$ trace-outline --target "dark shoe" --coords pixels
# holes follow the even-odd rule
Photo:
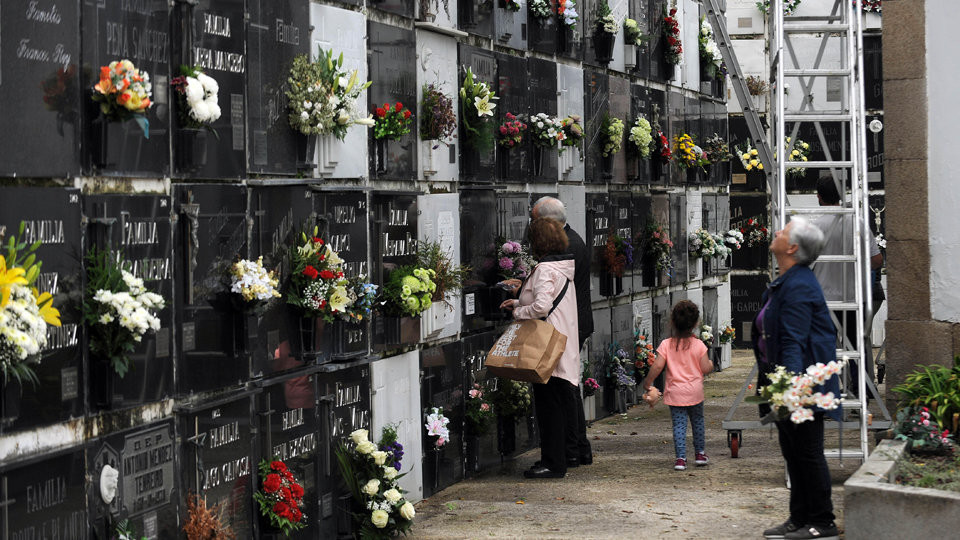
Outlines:
[[[788,540],[807,540],[811,539],[834,540],[839,539],[839,532],[834,523],[827,525],[807,525],[792,532],[785,534],[784,538]]]
[[[582,465],[590,465],[593,463],[593,459],[592,454],[591,455],[585,456],[581,456],[579,459],[579,464]]]
[[[780,525],[768,529],[763,532],[763,536],[768,539],[783,539],[787,533],[791,533],[796,531],[800,528],[790,520],[790,518]]]
[[[561,473],[555,472],[548,468],[544,467],[540,467],[538,468],[524,471],[524,477],[531,479],[547,479],[564,478],[565,473]]]
[[[575,468],[579,466],[580,462],[579,458],[567,458],[566,462],[568,468]]]
[[[544,467],[541,460],[537,460],[528,468],[531,470],[540,468]]]

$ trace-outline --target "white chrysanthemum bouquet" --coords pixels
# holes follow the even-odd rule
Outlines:
[[[143,280],[134,276],[124,266],[116,260],[110,251],[93,249],[87,256],[88,270],[88,282],[84,299],[83,318],[90,330],[89,348],[93,354],[110,362],[117,374],[123,377],[129,369],[130,362],[129,355],[147,332],[159,330],[161,324],[157,313],[165,307],[165,301],[162,296],[146,290]]]
[[[277,288],[279,282],[275,276],[275,272],[266,270],[263,266],[263,256],[256,261],[242,259],[233,264],[230,269],[231,283],[230,291],[240,296],[247,306],[254,307],[270,300],[281,296]]]
[[[184,127],[191,128],[206,128],[213,131],[211,124],[221,117],[221,109],[218,102],[219,85],[216,80],[204,73],[202,69],[198,66],[191,67],[183,65],[180,67],[181,75],[172,79],[171,84],[178,94],[180,102],[181,118]]]

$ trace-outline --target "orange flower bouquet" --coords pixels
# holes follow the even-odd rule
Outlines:
[[[100,110],[108,120],[115,121],[135,120],[144,132],[145,138],[149,138],[149,123],[145,115],[148,109],[153,106],[152,97],[152,85],[149,74],[136,68],[131,61],[125,59],[118,61],[113,61],[109,65],[100,67],[100,80],[94,87],[93,100],[100,103]]]

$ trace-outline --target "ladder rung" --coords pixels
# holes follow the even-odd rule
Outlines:
[[[851,449],[824,449],[824,456],[828,458],[837,458],[841,457],[848,458],[862,458],[865,456],[861,450]]]
[[[852,121],[853,117],[850,113],[838,113],[834,114],[824,113],[817,114],[789,113],[784,115],[784,122],[837,122]]]
[[[784,69],[783,73],[785,77],[813,77],[836,76],[850,76],[850,70],[848,69]]]
[[[860,355],[859,351],[850,351],[842,349],[836,349],[836,356],[838,359],[842,358],[846,356],[848,360],[855,360],[859,359]]]
[[[856,302],[830,301],[826,301],[828,309],[836,311],[854,311],[860,308]]]
[[[844,24],[819,23],[801,22],[785,22],[782,30],[786,33],[828,32],[835,33],[849,32],[849,26]]]
[[[788,168],[851,168],[854,162],[847,160],[841,161],[789,161],[787,165]]]
[[[854,208],[849,208],[837,206],[829,206],[827,207],[803,207],[789,208],[788,212],[792,214],[803,214],[826,215],[839,215],[854,214]]]
[[[857,262],[857,255],[821,255],[817,258],[816,262]]]

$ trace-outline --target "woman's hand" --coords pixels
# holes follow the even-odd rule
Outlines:
[[[507,310],[512,312],[519,303],[519,300],[515,299],[509,299],[503,301],[500,306],[500,310],[501,309]]]
[[[522,285],[522,281],[518,279],[512,278],[501,281],[497,284],[500,285],[507,291],[512,295],[516,296],[521,285]]]

